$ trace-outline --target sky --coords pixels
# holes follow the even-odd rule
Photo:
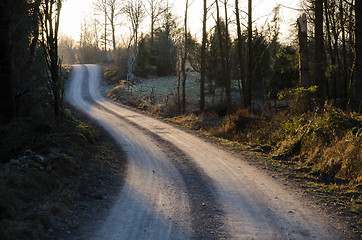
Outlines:
[[[272,18],[272,11],[278,3],[287,7],[281,7],[280,11],[281,21],[281,40],[286,39],[289,34],[288,29],[290,29],[291,25],[295,24],[297,17],[302,13],[288,8],[299,8],[299,0],[253,0],[253,19],[256,20],[255,24],[259,29],[267,20]],[[65,0],[61,12],[60,30],[62,34],[70,36],[75,40],[79,39],[81,24],[82,20],[87,16],[92,16],[93,12],[92,2],[95,0]],[[189,15],[188,19],[189,23],[189,28],[192,34],[198,37],[201,35],[202,25],[202,12],[203,0],[194,0],[192,4],[189,8]],[[185,0],[175,0],[174,6],[172,11],[180,17],[184,15],[185,5]],[[244,11],[247,11],[247,0],[239,0],[239,8]],[[143,26],[145,29],[149,21],[145,20]],[[233,14],[233,9],[230,9],[229,14],[231,17]],[[234,4],[234,0],[229,0],[230,4]],[[117,32],[118,36],[123,33]],[[209,25],[214,25],[214,23],[208,23]],[[208,0],[211,4],[212,0]],[[242,22],[246,23],[246,19]]]

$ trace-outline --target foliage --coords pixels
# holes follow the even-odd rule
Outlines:
[[[280,91],[277,95],[279,100],[280,99],[287,99],[298,102],[301,99],[305,97],[305,95],[310,95],[316,92],[317,88],[317,86],[311,86],[310,88],[298,87],[299,88],[287,89]]]
[[[230,115],[227,115],[219,126],[206,128],[209,134],[215,136],[225,138],[230,140],[253,145],[257,144],[261,146],[262,151],[271,152],[274,159],[278,159],[295,162],[296,165],[309,169],[309,174],[327,183],[343,181],[352,185],[361,184],[362,180],[362,137],[356,133],[362,130],[362,122],[357,115],[346,113],[339,109],[327,104],[321,109],[314,112],[308,112],[301,115],[291,114],[283,112],[276,115],[270,120],[265,119],[246,110],[241,109]]]
[[[219,44],[219,38],[217,30],[217,26],[215,26],[210,34],[208,47],[207,54],[207,76],[209,80],[215,83],[219,86],[223,86],[224,84],[224,78],[222,69],[221,58],[221,54]],[[221,20],[220,23],[220,28],[222,36],[224,37],[226,33],[226,28],[225,21]],[[226,42],[225,44],[231,45],[231,39],[229,38]],[[227,52],[228,58],[230,53],[228,53]]]
[[[295,159],[299,159],[303,164],[311,166],[321,179],[329,181],[333,181],[336,179],[342,179],[354,183],[361,183],[361,169],[362,163],[361,154],[361,138],[352,133],[353,129],[362,127],[362,123],[355,115],[346,113],[330,105],[325,105],[322,109],[300,115],[283,115],[275,116],[270,123],[264,127],[265,131],[255,130],[249,137],[249,141],[259,141],[263,139],[263,144],[267,143],[274,146],[274,153],[276,157],[286,159],[290,158]]]
[[[263,86],[266,79],[268,79],[271,72],[270,66],[270,62],[271,58],[270,53],[271,43],[269,43],[264,33],[260,32],[256,30],[253,35],[252,45],[253,51],[253,60],[251,65],[252,79],[251,88],[252,86],[252,94],[263,97],[266,89],[262,89],[264,88],[260,86]]]
[[[298,114],[302,114],[311,110],[312,105],[311,100],[313,96],[316,92],[318,88],[317,86],[312,86],[308,88],[300,87],[289,89],[285,89],[279,92],[277,95],[280,100],[284,100],[285,99],[289,101],[290,109],[292,113]]]
[[[44,75],[45,79],[45,84],[49,93],[48,97],[49,101],[52,106],[55,116],[59,119],[63,118],[64,114],[64,80],[61,75],[61,65],[60,60],[58,56],[58,36],[60,17],[60,13],[62,4],[62,0],[51,0],[49,1],[41,2],[40,9],[40,28],[41,38],[40,43],[42,47],[44,53],[45,61],[48,71],[46,71]]]
[[[291,88],[297,85],[296,83],[299,75],[298,68],[298,64],[296,50],[290,47],[284,47],[279,45],[275,46],[276,50],[275,54],[271,54],[271,61],[270,65],[272,74],[271,77],[267,83],[267,87],[270,92],[271,90],[271,98],[274,99],[278,96],[275,95],[280,91],[287,88]]]
[[[177,53],[177,49],[176,44],[171,37],[169,29],[165,28],[160,28],[155,33],[154,48],[156,53],[153,57],[157,63],[155,63],[157,70],[157,76],[166,76],[175,75],[176,71]]]
[[[200,72],[201,68],[201,46],[198,42],[196,38],[192,36],[190,32],[188,32],[188,38],[187,36],[188,44],[188,57],[187,55],[188,60],[192,67],[195,71]]]
[[[141,37],[141,38],[138,44],[138,52],[134,68],[134,74],[138,76],[145,77],[149,74],[149,69],[147,69],[147,65],[149,65],[150,55],[148,39],[145,37]]]

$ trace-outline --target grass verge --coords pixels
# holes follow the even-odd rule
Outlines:
[[[97,127],[86,121],[84,117],[79,113],[68,110],[66,120],[58,125],[45,117],[31,117],[24,119],[16,119],[12,124],[1,129],[0,140],[1,147],[0,153],[1,157],[0,172],[0,238],[5,240],[20,239],[56,239],[61,235],[66,239],[81,226],[82,222],[89,220],[96,209],[100,211],[105,202],[109,201],[111,195],[117,192],[123,176],[125,167],[125,159],[119,149],[107,135]]]

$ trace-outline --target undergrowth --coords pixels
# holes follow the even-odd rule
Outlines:
[[[102,174],[112,175],[109,171],[102,156],[113,159],[107,149],[101,150],[99,143],[98,132],[91,126],[74,118],[71,112],[67,109],[66,119],[60,123],[50,120],[43,115],[15,119],[11,124],[1,129],[0,144],[0,238],[5,240],[20,239],[44,239],[48,234],[58,231],[66,231],[66,224],[76,225],[69,221],[74,218],[73,210],[81,202],[87,199],[92,199]]]

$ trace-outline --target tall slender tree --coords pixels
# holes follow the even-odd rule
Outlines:
[[[323,18],[323,0],[315,0],[315,10],[314,8],[315,14],[315,82],[318,87],[317,94],[318,100],[319,98],[320,103],[324,101],[325,83],[325,79],[324,66],[325,68],[324,59],[325,59],[324,54],[324,41]]]
[[[247,51],[247,57],[246,76],[245,86],[246,90],[246,96],[245,98],[244,107],[249,108],[251,107],[251,93],[252,73],[252,62],[253,56],[252,49],[253,51],[252,44],[252,36],[253,38],[252,29],[252,0],[248,0],[248,32]]]
[[[108,33],[107,29],[108,25],[108,16],[107,18],[108,7],[107,0],[95,0],[95,2],[93,3],[95,10],[102,14],[103,14],[104,21],[103,22],[103,28],[104,32],[102,37],[104,47],[105,61],[107,58],[107,51],[108,37]]]
[[[232,106],[230,90],[230,74],[228,70],[228,56],[227,50],[229,48],[224,45],[228,44],[228,35],[226,26],[225,28],[225,39],[223,36],[221,23],[220,10],[218,0],[215,1],[216,5],[217,16],[216,23],[217,27],[218,39],[222,65],[223,78],[223,82],[226,89],[227,105],[227,111],[230,113],[232,110]]]
[[[131,45],[133,41],[133,45],[131,49],[130,48],[131,52],[129,55],[128,64],[128,78],[131,79],[133,78],[133,71],[135,60],[137,59],[138,49],[138,37],[140,26],[144,19],[145,15],[145,11],[141,0],[127,0],[124,4],[121,11],[126,15],[130,24],[131,34],[131,39],[130,43]]]
[[[2,36],[0,39],[0,104],[0,117],[8,123],[15,115],[14,83],[13,75],[14,61],[14,52],[13,54],[14,47],[12,27],[12,23],[14,16],[14,12],[15,8],[14,1],[10,0],[5,0],[0,2],[0,15],[1,13],[0,22],[0,31]]]
[[[109,20],[112,33],[112,39],[113,51],[115,51],[117,46],[116,45],[116,30],[117,20],[119,16],[121,13],[121,11],[119,11],[121,7],[120,2],[119,0],[107,0],[106,3],[108,7],[108,11],[106,12],[108,20]]]
[[[307,36],[308,31],[307,24],[307,19],[306,14],[302,14],[302,16],[298,18],[297,25],[298,23],[298,28],[299,50],[299,81],[300,86],[308,88],[311,86],[309,68],[309,54]]]
[[[186,109],[186,81],[187,77],[186,72],[186,63],[188,51],[188,31],[187,22],[188,14],[189,2],[190,1],[186,0],[185,12],[184,19],[184,38],[183,51],[183,55],[181,59],[181,65],[182,85],[182,93],[181,108],[181,112],[184,113],[185,113]]]
[[[148,8],[147,12],[150,17],[151,25],[151,45],[155,44],[154,43],[155,24],[159,19],[162,14],[166,11],[166,8],[162,6],[162,4],[164,0],[147,0],[148,4]]]
[[[355,110],[361,113],[362,109],[362,5],[361,1],[357,0],[355,4],[355,65],[354,94]]]
[[[243,95],[242,102],[244,108],[246,108],[251,107],[247,105],[248,101],[249,98],[247,88],[248,90],[247,81],[245,77],[244,78],[245,72],[245,67],[243,63],[243,56],[242,37],[241,24],[240,19],[239,0],[235,0],[235,11],[236,17],[237,31],[238,41],[237,39],[238,55],[239,61],[240,75],[242,83],[242,91]]]
[[[200,82],[200,111],[204,112],[205,106],[205,85],[206,65],[206,51],[207,33],[206,29],[207,17],[207,0],[203,0],[203,22],[202,37],[201,56],[201,63]]]
[[[46,81],[49,93],[49,100],[53,108],[55,116],[59,119],[63,117],[64,111],[64,83],[61,77],[60,68],[60,61],[58,55],[58,37],[60,18],[60,13],[62,5],[62,0],[43,0],[40,7],[41,25],[40,29],[42,38],[41,39],[41,45],[44,51],[47,66],[50,73],[49,80]]]
[[[225,49],[224,58],[226,70],[225,83],[226,95],[228,112],[230,113],[232,110],[232,104],[231,85],[230,66],[230,48],[228,38],[229,40],[229,28],[228,9],[228,0],[224,0],[224,4],[225,24]]]

